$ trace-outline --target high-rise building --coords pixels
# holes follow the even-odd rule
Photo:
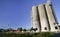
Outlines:
[[[39,6],[33,6],[32,9],[32,16],[33,28],[37,28],[37,31],[35,32],[55,32],[59,31],[59,28],[56,16],[55,14],[51,3],[50,0],[48,0],[47,3],[38,5]]]

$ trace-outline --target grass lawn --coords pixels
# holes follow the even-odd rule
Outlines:
[[[31,33],[26,33],[22,34],[10,33],[0,33],[0,37],[52,37],[55,33],[46,32],[43,32],[39,33],[33,33],[35,34]]]

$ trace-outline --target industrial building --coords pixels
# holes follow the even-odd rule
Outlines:
[[[32,22],[33,28],[37,28],[36,32],[59,32],[59,30],[60,32],[59,27],[56,16],[54,12],[52,4],[50,0],[48,0],[47,3],[38,5],[39,6],[32,6]]]

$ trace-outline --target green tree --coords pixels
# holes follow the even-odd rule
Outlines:
[[[22,30],[26,32],[28,30],[24,29]]]
[[[33,27],[31,27],[30,31],[34,30],[33,29]]]
[[[22,31],[24,29],[20,28],[18,28],[16,29]]]

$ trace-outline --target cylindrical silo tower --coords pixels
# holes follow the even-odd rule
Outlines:
[[[38,6],[39,13],[41,26],[41,32],[49,32],[49,28],[47,18],[44,6],[44,4],[42,4]]]
[[[39,20],[38,15],[38,11],[36,6],[33,6],[32,9],[32,18],[33,24],[33,28],[37,28],[37,31],[35,32],[40,32]]]
[[[58,31],[59,29],[58,25],[56,24],[58,23],[55,15],[54,11],[52,7],[52,4],[48,2],[48,3],[45,4],[46,10],[48,17],[49,22],[50,26],[50,31],[55,32],[53,31]]]

